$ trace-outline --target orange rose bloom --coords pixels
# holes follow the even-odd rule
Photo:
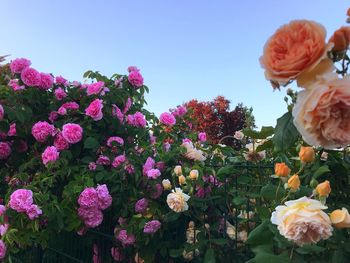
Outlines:
[[[315,157],[315,152],[313,148],[311,147],[309,147],[301,146],[301,148],[299,152],[299,157],[302,162],[306,163],[310,163],[314,161]]]
[[[321,196],[327,196],[329,195],[331,191],[330,182],[327,180],[322,183],[318,184],[316,188],[316,192]]]
[[[346,208],[342,208],[342,210],[338,209],[333,211],[330,215],[330,219],[331,219],[333,225],[337,228],[350,228],[350,216],[348,211]]]
[[[294,191],[298,190],[300,186],[300,180],[298,175],[296,174],[295,174],[289,178],[288,182],[287,182],[289,187]]]
[[[343,51],[347,49],[349,45],[350,39],[350,27],[341,27],[341,28],[335,31],[333,35],[330,39],[329,42],[334,43],[332,50],[337,52],[338,51]]]
[[[291,171],[289,167],[283,162],[281,163],[276,163],[275,166],[275,174],[280,177],[287,177],[290,173]]]
[[[265,75],[268,80],[283,85],[292,80],[300,78],[301,81],[300,86],[312,81],[308,78],[313,78],[317,75],[333,68],[332,62],[327,57],[327,52],[330,48],[332,44],[326,45],[325,39],[326,35],[326,29],[320,24],[312,21],[304,20],[296,20],[279,28],[270,38],[265,45],[263,55],[260,59],[260,63],[265,70]],[[307,75],[312,72],[312,77]]]
[[[297,97],[297,101],[292,111],[294,119],[294,124],[307,144],[317,146],[322,146],[326,149],[333,149],[339,147],[344,147],[350,144],[350,78],[346,77],[339,79],[336,73],[330,73],[320,77],[318,81],[311,85],[309,89],[299,92]]]

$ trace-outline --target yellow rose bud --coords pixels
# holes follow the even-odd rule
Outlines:
[[[318,184],[316,188],[316,192],[321,196],[328,196],[330,194],[331,190],[330,184],[328,180],[327,180],[322,183]]]
[[[299,157],[302,162],[306,163],[310,163],[314,161],[315,157],[315,152],[313,148],[311,147],[309,147],[301,146],[301,148],[299,152]]]
[[[296,174],[294,174],[294,175],[290,177],[288,181],[288,185],[291,189],[295,191],[299,189],[300,185],[300,180],[298,175]]]
[[[275,174],[280,177],[286,177],[290,174],[291,170],[284,162],[280,163],[276,163],[275,166]]]
[[[199,170],[191,170],[190,174],[189,175],[190,179],[193,180],[197,180],[199,172],[197,171]]]
[[[162,182],[162,185],[165,190],[170,190],[172,187],[171,183],[168,179],[164,179]]]
[[[330,218],[333,225],[337,228],[350,228],[350,216],[348,211],[346,208],[342,208],[342,210],[338,209],[333,211],[330,215]]]
[[[178,166],[175,166],[174,171],[174,173],[178,176],[182,175],[182,167],[180,165],[176,165]]]
[[[185,176],[181,175],[178,177],[179,183],[181,185],[185,184],[186,180]]]

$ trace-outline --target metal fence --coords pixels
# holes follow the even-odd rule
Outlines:
[[[253,257],[251,250],[244,242],[249,233],[259,221],[255,207],[257,204],[261,204],[262,201],[257,193],[273,173],[273,164],[263,165],[245,163],[233,165],[232,173],[224,178],[225,203],[233,203],[233,207],[224,206],[228,208],[223,212],[224,224],[223,231],[216,234],[215,238],[225,239],[227,242],[219,248],[223,256],[219,262],[224,263],[239,263],[247,261]],[[74,263],[78,262],[87,263],[104,263],[115,262],[111,255],[111,248],[115,245],[116,241],[113,235],[114,228],[116,224],[116,220],[111,213],[105,215],[104,223],[98,229],[90,229],[85,235],[81,236],[75,233],[61,233],[54,237],[48,247],[44,250],[39,247],[34,247],[30,249],[11,256],[11,262],[16,263]],[[126,256],[121,262],[135,262],[136,248],[128,248],[124,251]],[[185,235],[182,228],[174,232],[174,245],[183,243],[180,237]],[[158,261],[156,256],[155,263],[159,262],[166,263],[190,262],[181,257]],[[191,262],[201,262],[195,257]],[[196,235],[196,230],[194,227],[194,235]]]

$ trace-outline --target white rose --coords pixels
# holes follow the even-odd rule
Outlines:
[[[183,193],[182,189],[176,187],[174,191],[173,189],[171,194],[170,192],[167,197],[167,203],[169,207],[169,208],[178,213],[179,212],[183,212],[187,210],[188,210],[188,206],[187,201],[189,200],[190,196],[186,195],[188,194]]]

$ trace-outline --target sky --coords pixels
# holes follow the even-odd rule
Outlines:
[[[97,70],[110,77],[113,73],[126,74],[128,65],[140,68],[150,92],[146,97],[148,104],[147,109],[159,114],[194,98],[203,101],[211,100],[221,94],[231,101],[232,107],[241,102],[246,106],[252,107],[257,127],[275,125],[276,121],[286,110],[286,105],[283,100],[286,90],[282,88],[281,92],[273,91],[260,66],[259,61],[265,43],[278,27],[295,19],[308,19],[316,21],[324,25],[328,33],[327,39],[336,29],[345,24],[346,11],[350,5],[350,1],[302,0],[285,1],[269,0],[222,1],[202,0],[147,0],[119,1],[107,0],[103,1],[81,0],[0,0],[1,19],[0,26],[0,55],[11,54],[10,59],[25,57],[31,59],[33,67],[40,71],[61,75],[70,80],[83,80],[82,75],[87,70]]]

